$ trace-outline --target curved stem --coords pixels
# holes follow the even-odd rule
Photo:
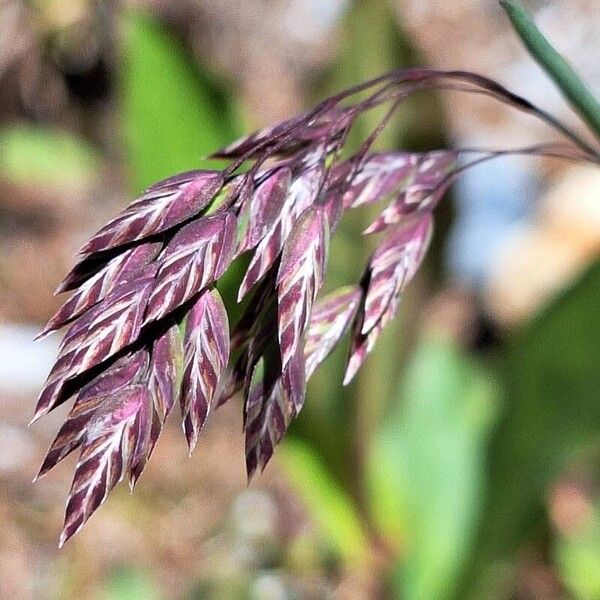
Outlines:
[[[527,100],[486,76],[471,72],[458,70],[414,69],[398,69],[357,85],[325,100],[311,110],[285,123],[279,132],[266,136],[235,159],[224,172],[226,177],[232,175],[245,161],[262,152],[264,160],[273,155],[306,126],[314,123],[322,116],[337,108],[345,100],[355,95],[373,88],[380,87],[366,99],[348,108],[352,114],[349,125],[362,111],[369,110],[389,101],[394,102],[393,112],[403,99],[415,92],[427,89],[447,89],[487,95],[532,115],[544,122],[569,139],[586,153],[600,162],[600,151],[593,147],[553,116],[540,109]],[[219,153],[212,155],[219,158]]]
[[[600,140],[600,104],[566,60],[559,54],[539,30],[525,9],[518,0],[500,0],[501,5],[509,17],[514,28],[525,45],[531,55],[558,86],[573,108],[592,129],[596,137]]]

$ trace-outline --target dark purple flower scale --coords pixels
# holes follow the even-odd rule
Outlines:
[[[426,210],[432,210],[449,188],[451,181],[448,177],[456,166],[457,156],[455,152],[447,151],[436,151],[417,157],[413,169],[392,192],[394,196],[375,221],[365,230],[365,234],[377,233],[399,222],[411,213]]]
[[[211,409],[242,391],[247,476],[265,468],[287,428],[304,404],[307,380],[351,328],[349,357],[344,384],[353,378],[383,329],[399,309],[402,293],[421,265],[432,234],[434,210],[457,175],[467,167],[505,152],[487,151],[458,168],[459,151],[405,152],[370,152],[370,147],[387,122],[385,118],[353,156],[341,158],[348,133],[358,116],[374,107],[389,104],[389,117],[413,91],[435,87],[480,92],[514,106],[552,125],[576,145],[544,144],[517,151],[598,162],[598,154],[558,122],[493,81],[474,73],[415,70],[394,71],[327,99],[314,109],[253,134],[214,154],[230,162],[224,170],[193,170],[158,182],[101,229],[83,248],[81,258],[56,291],[74,291],[45,327],[42,335],[68,325],[56,360],[38,400],[34,420],[73,397],[73,405],[42,463],[40,477],[77,448],[81,451],[67,505],[60,545],[78,531],[115,485],[127,475],[132,488],[141,476],[174,403],[180,403],[184,430],[191,453]],[[364,233],[384,232],[360,285],[351,285],[317,298],[325,277],[329,241],[347,209],[382,202],[381,213]],[[215,286],[235,258],[248,252],[249,264],[238,291],[240,300],[253,290],[240,319],[230,331],[227,311]]]
[[[154,404],[154,408],[163,424],[172,409],[178,397],[179,388],[183,375],[183,361],[184,353],[182,336],[178,326],[176,322],[153,342],[149,378],[149,387]]]
[[[206,420],[221,376],[228,362],[230,346],[228,316],[222,300],[216,289],[207,289],[200,295],[187,315],[185,325],[185,341],[183,378],[181,388],[181,403],[184,429],[191,454],[197,442],[198,435]]]
[[[97,273],[82,283],[78,289],[50,320],[38,337],[41,337],[64,326],[101,300],[116,287],[134,279],[139,274],[141,269],[155,259],[161,248],[161,244],[156,243],[152,244],[143,244],[121,254],[108,262],[106,266]]]
[[[232,260],[236,245],[236,219],[229,211],[194,221],[185,226],[177,233],[161,255],[159,262],[160,266],[149,301],[145,317],[145,323],[157,320],[173,311],[223,274]]]
[[[314,162],[310,162],[305,168],[290,184],[287,196],[281,204],[279,213],[274,223],[257,245],[249,266],[239,289],[238,300],[241,300],[256,283],[261,280],[278,258],[296,220],[316,200],[325,176],[324,155],[324,148],[318,148]]]
[[[37,477],[41,477],[81,444],[87,423],[99,405],[109,395],[131,384],[139,381],[140,375],[145,371],[148,361],[147,353],[138,350],[132,355],[128,355],[118,360],[109,368],[93,379],[81,389],[66,420],[52,444]]]
[[[303,345],[305,329],[309,321],[313,303],[324,279],[329,239],[329,227],[326,213],[323,207],[313,206],[306,209],[295,224],[283,250],[276,284],[278,292],[278,328],[282,367],[285,368],[289,360],[297,351],[299,346]]]
[[[248,199],[249,211],[247,227],[238,246],[238,252],[243,252],[254,248],[267,234],[276,223],[280,215],[282,206],[286,199],[290,187],[292,174],[290,168],[285,166],[268,173],[264,180],[257,185],[253,193]]]
[[[310,378],[316,369],[336,346],[352,322],[358,310],[362,296],[362,289],[358,286],[348,286],[337,290],[329,294],[316,303],[313,309],[305,343],[305,353],[306,379]]]
[[[88,422],[67,505],[64,529],[61,535],[60,545],[80,529],[90,516],[106,498],[108,494],[117,483],[122,480],[131,464],[131,459],[135,456],[137,420],[146,418],[145,412],[148,405],[148,389],[142,385],[132,385],[107,396]]]
[[[219,171],[197,171],[183,176],[168,179],[152,187],[138,200],[133,203],[98,232],[80,251],[84,254],[94,253],[146,238],[151,235],[168,230],[194,216],[207,206],[224,183],[224,176]]]
[[[365,297],[364,316],[361,333],[366,334],[375,326],[387,308],[392,298],[397,297],[414,277],[423,259],[430,240],[433,228],[433,219],[430,213],[408,217],[405,223],[401,224],[387,234],[372,256],[369,266],[369,282]]]

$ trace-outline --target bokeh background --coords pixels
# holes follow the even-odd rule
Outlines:
[[[436,237],[424,268],[405,296],[400,317],[386,331],[353,385],[341,387],[346,348],[337,350],[310,383],[306,406],[264,474],[246,486],[239,400],[213,414],[191,459],[174,417],[134,495],[120,485],[80,533],[59,552],[57,544],[74,458],[35,484],[30,482],[65,412],[60,410],[28,429],[35,398],[56,353],[58,339],[31,340],[61,301],[51,295],[84,240],[155,179],[204,164],[202,156],[249,130],[294,114],[334,91],[395,67],[420,65],[477,70],[497,79],[581,129],[541,70],[526,55],[495,0],[180,0],[176,1],[0,0],[0,599],[81,599],[104,600],[231,599],[595,600],[600,593],[600,170],[557,161],[505,158],[468,172],[439,209]],[[475,145],[499,148],[552,139],[552,133],[504,107],[478,97],[423,95],[408,103],[380,140],[380,147],[419,149]],[[600,11],[596,0],[528,1],[541,28],[600,94]],[[359,233],[374,214],[357,210],[341,226],[331,251],[328,278],[331,286],[358,280],[372,247]],[[236,273],[224,285],[231,293]]]

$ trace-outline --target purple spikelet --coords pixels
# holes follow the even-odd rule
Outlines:
[[[151,355],[149,367],[142,381],[147,386],[149,393],[148,406],[144,413],[145,418],[140,418],[137,423],[135,452],[132,457],[129,478],[132,490],[143,472],[152,453],[166,419],[171,412],[178,395],[183,372],[183,344],[182,337],[177,324],[172,324],[166,331],[162,332],[152,344]]]
[[[75,293],[62,306],[50,320],[38,337],[43,337],[49,333],[63,327],[101,300],[118,286],[133,280],[140,274],[141,269],[155,259],[162,245],[156,244],[145,244],[135,247],[128,251],[124,252],[108,262],[106,266],[81,284]]]
[[[391,201],[383,210],[377,219],[365,230],[365,234],[377,233],[398,222],[414,211],[432,210],[447,190],[451,181],[447,179],[456,166],[457,158],[456,152],[446,151],[437,151],[424,154],[423,156],[409,155],[409,162],[415,166],[408,171],[402,181],[391,190],[393,197]]]
[[[191,454],[195,446],[199,433],[208,415],[220,378],[229,358],[229,328],[227,314],[219,293],[215,289],[204,291],[197,300],[187,316],[185,326],[185,353],[183,378],[181,390],[181,403],[184,429]]]
[[[337,290],[327,295],[316,304],[313,310],[305,344],[305,354],[306,376],[307,380],[316,369],[336,346],[352,322],[358,310],[362,295],[362,289],[357,286],[349,286]]]
[[[284,166],[268,173],[262,182],[257,185],[252,195],[247,199],[248,205],[247,228],[238,246],[238,252],[243,252],[253,248],[265,237],[278,221],[281,213],[281,208],[288,194],[291,182],[291,170]]]
[[[80,529],[95,510],[102,504],[113,487],[123,478],[130,467],[136,444],[137,421],[145,419],[149,400],[149,393],[144,385],[132,385],[107,396],[88,422],[82,444],[81,454],[77,464],[66,510],[65,522],[60,541],[60,546]]]
[[[248,372],[249,376],[244,406],[244,416],[246,463],[248,478],[252,477],[257,469],[263,470],[273,454],[275,446],[280,442],[291,421],[301,409],[305,398],[306,382],[304,359],[300,350],[290,359],[285,369],[281,370],[279,356],[274,356],[273,348],[276,344],[271,339],[264,354],[255,362],[251,361],[252,368]]]
[[[240,286],[238,298],[240,301],[246,294],[266,273],[278,258],[295,222],[305,209],[309,207],[316,199],[325,177],[324,156],[324,149],[319,146],[308,160],[308,165],[302,160],[302,171],[290,184],[287,196],[281,206],[274,223],[257,245],[246,274]]]
[[[178,397],[179,388],[183,375],[183,365],[184,353],[182,336],[177,324],[173,324],[155,340],[152,346],[152,355],[149,376],[149,387],[156,412],[163,423],[171,411]]]
[[[65,391],[70,380],[98,365],[138,339],[141,330],[144,313],[152,287],[154,267],[144,273],[142,277],[120,286],[73,324],[63,339],[57,360],[40,395],[33,419],[34,421],[66,400]]]
[[[308,207],[295,224],[283,250],[277,280],[278,302],[278,330],[282,365],[284,369],[303,341],[304,332],[310,318],[313,303],[324,279],[329,239],[329,227],[325,210],[321,207]]]
[[[423,259],[431,238],[433,227],[433,220],[430,212],[408,219],[404,223],[389,232],[374,253],[369,264],[369,282],[366,293],[364,311],[364,318],[361,329],[362,334],[368,333],[378,322],[393,298],[397,297],[414,277]]]
[[[159,267],[152,292],[149,299],[145,319],[146,323],[159,319],[180,306],[200,290],[220,277],[229,265],[233,257],[236,241],[236,219],[229,211],[192,222],[181,229],[167,246],[159,259]]]
[[[350,353],[344,383],[351,381],[379,335],[398,310],[403,292],[422,264],[433,230],[433,211],[461,170],[508,151],[370,152],[371,145],[401,101],[415,91],[435,87],[477,92],[512,105],[552,125],[575,145],[543,144],[513,151],[600,163],[599,154],[553,118],[491,80],[473,73],[424,70],[394,71],[325,100],[314,109],[243,138],[214,155],[229,161],[224,170],[197,170],[173,176],[154,185],[106,225],[83,248],[78,262],[56,291],[73,293],[48,323],[41,335],[68,325],[56,360],[38,400],[34,420],[71,398],[74,402],[39,471],[42,476],[75,449],[81,451],[67,505],[61,545],[78,530],[125,475],[133,488],[145,468],[165,422],[177,402],[181,407],[184,430],[191,453],[212,407],[220,405],[242,391],[246,465],[249,477],[266,466],[293,418],[303,409],[307,380],[351,328]],[[317,298],[325,276],[329,242],[346,210],[381,202],[381,213],[364,233],[382,235],[361,282]],[[230,329],[225,305],[215,287],[234,259],[249,252],[249,264],[238,291],[239,300],[251,294],[240,320]],[[350,127],[362,113],[380,105],[390,105],[387,116],[352,157],[340,159]],[[475,154],[470,163],[459,159]]]
[[[389,231],[371,258],[368,269],[368,283],[362,309],[356,317],[352,338],[350,355],[343,383],[348,385],[372,349],[377,338],[385,326],[397,312],[402,292],[415,275],[423,260],[433,232],[433,220],[430,212],[412,215],[407,220]]]
[[[216,171],[194,171],[170,178],[154,185],[138,200],[133,203],[98,232],[80,251],[84,254],[90,254],[146,238],[150,236],[167,230],[198,214],[213,198],[224,182],[223,174]]]

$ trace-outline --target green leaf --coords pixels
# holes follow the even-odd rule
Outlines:
[[[97,176],[102,164],[99,153],[83,140],[65,131],[49,127],[19,124],[0,129],[0,163],[2,167],[2,177],[19,185],[34,185],[61,189],[65,187],[80,186],[92,183]]]
[[[555,556],[561,578],[577,600],[597,600],[600,596],[600,512],[596,509],[594,516],[590,523],[585,524],[582,531],[573,532],[569,535],[561,536],[555,545]]]
[[[311,446],[298,440],[287,437],[278,450],[277,455],[284,472],[306,506],[311,517],[320,529],[331,548],[340,558],[350,563],[360,563],[367,557],[367,536],[356,508],[351,500],[338,485],[318,454]]]
[[[181,43],[163,28],[160,23],[143,13],[134,11],[123,11],[122,18],[124,57],[119,93],[122,126],[132,191],[138,193],[156,180],[187,170],[221,163],[201,162],[201,158],[234,139],[239,130],[237,118],[227,88],[193,61]]]
[[[123,567],[116,570],[107,582],[104,597],[107,600],[159,600],[161,597],[154,584],[150,573],[129,567]]]
[[[447,340],[431,338],[421,343],[407,369],[406,378],[394,410],[383,423],[375,439],[368,463],[368,489],[374,520],[389,544],[402,547],[402,559],[395,569],[393,581],[398,596],[408,600],[431,600],[448,598],[453,590],[454,583],[468,556],[481,508],[484,471],[483,459],[485,444],[494,416],[495,385],[478,363]]]
[[[548,534],[546,507],[547,494],[556,479],[597,445],[600,428],[600,386],[598,382],[598,358],[600,354],[600,321],[598,308],[600,297],[600,262],[590,268],[579,281],[509,342],[503,357],[502,369],[506,392],[505,408],[489,451],[489,470],[491,478],[485,518],[465,589],[457,598],[508,598],[515,576],[506,566],[516,563],[519,551],[524,545],[539,544]],[[505,575],[499,583],[508,592],[504,595],[490,587],[490,576],[504,568]]]

